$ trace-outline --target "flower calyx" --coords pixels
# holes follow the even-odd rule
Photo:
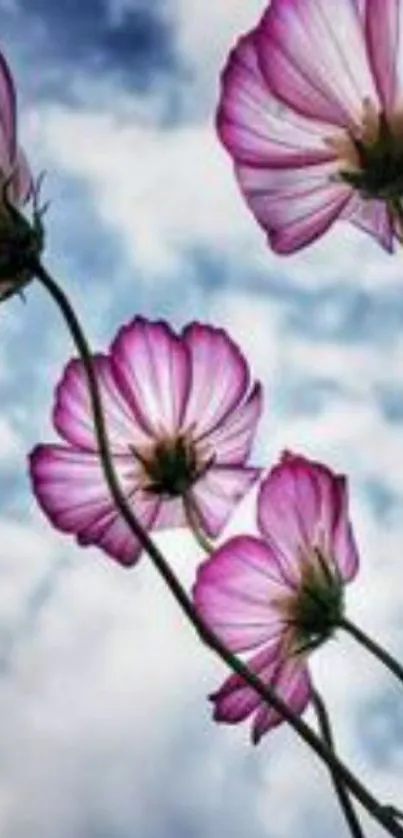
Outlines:
[[[146,481],[145,490],[150,493],[174,497],[184,496],[188,490],[204,473],[212,462],[203,463],[199,462],[194,442],[185,434],[179,434],[173,438],[164,438],[156,442],[150,454],[145,455],[133,449],[133,454],[141,463],[146,474]]]
[[[34,270],[33,266],[43,251],[45,240],[45,232],[43,222],[43,217],[47,209],[47,204],[40,206],[39,201],[39,195],[43,177],[39,178],[31,190],[32,215],[30,220],[17,208],[10,198],[10,191],[12,180],[12,176],[3,181],[1,188],[0,209],[0,302],[16,294],[22,294],[23,290],[34,277]]]
[[[332,636],[341,621],[344,610],[344,587],[336,568],[333,563],[318,548],[314,548],[309,551],[309,561],[304,562],[304,567],[301,581],[295,596],[289,604],[288,613],[289,621],[294,631],[294,648],[296,652],[308,651],[316,648]]]

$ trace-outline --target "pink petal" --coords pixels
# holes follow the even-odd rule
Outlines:
[[[267,643],[280,636],[286,629],[283,614],[279,607],[279,601],[290,593],[275,557],[266,544],[257,538],[241,536],[230,540],[221,547],[199,568],[193,594],[196,607],[208,624],[229,647],[232,651],[244,651]]]
[[[340,215],[340,219],[345,219],[376,238],[376,239],[387,252],[393,252],[394,247],[393,236],[393,224],[391,219],[389,210],[385,201],[370,200],[366,200],[360,197],[359,193],[354,192]]]
[[[95,544],[122,564],[131,565],[138,559],[141,548],[128,526],[116,511],[102,472],[98,456],[90,452],[76,450],[54,445],[43,445],[35,448],[30,457],[31,476],[34,492],[43,510],[57,529],[75,534],[79,545]],[[146,494],[139,489],[135,463],[130,456],[116,456],[114,462],[120,483],[126,496],[132,502],[134,513],[145,528],[149,528],[157,514],[159,502],[156,498]]]
[[[241,188],[252,211],[260,224],[267,232],[271,246],[278,253],[290,253],[309,244],[325,232],[342,212],[352,193],[351,187],[340,182],[333,182],[332,177],[335,173],[335,163],[325,163],[296,169],[262,169],[240,166],[237,173]]]
[[[0,123],[6,139],[9,152],[10,159],[14,159],[16,152],[16,98],[15,89],[12,76],[4,55],[0,52]]]
[[[213,453],[214,461],[217,465],[240,465],[248,459],[255,436],[257,423],[262,411],[262,388],[258,382],[253,388],[246,401],[236,408],[211,432],[205,436],[206,442]]]
[[[183,421],[183,429],[194,427],[194,436],[198,438],[209,433],[220,425],[243,398],[249,384],[249,373],[245,359],[236,345],[223,330],[193,322],[183,332],[183,339],[189,351],[191,366],[191,385]]]
[[[187,400],[190,384],[189,356],[183,343],[173,332],[168,324],[162,322],[152,323],[138,317],[120,330],[111,348],[112,362],[117,383],[128,404],[143,426],[145,431],[153,435],[174,434],[180,428]]]
[[[234,724],[244,720],[259,707],[261,700],[260,696],[238,674],[232,674],[223,684],[220,689],[210,696],[210,700],[214,702],[214,721],[223,722],[230,724]],[[247,662],[248,668],[263,681],[267,684],[271,681],[273,674],[277,668],[282,644],[272,643]]]
[[[305,556],[314,548],[318,548],[324,557],[335,564],[343,580],[347,581],[353,577],[358,567],[358,556],[348,517],[348,499],[345,479],[333,473],[327,467],[298,455],[285,454],[279,465],[275,466],[261,485],[258,501],[258,522],[262,533],[276,554],[286,576],[291,584],[297,585]]]
[[[378,97],[368,60],[362,22],[356,6],[353,0],[337,0],[337,14],[329,0],[272,0],[257,30],[259,60],[263,75],[274,95],[302,115],[345,127],[360,126],[363,99],[369,98],[378,107]]]
[[[22,205],[31,197],[33,186],[33,180],[31,171],[25,154],[20,147],[17,151],[16,169],[13,181],[16,203]]]
[[[373,72],[376,80],[383,109],[389,111],[394,106],[398,89],[398,67],[402,60],[400,54],[403,50],[402,34],[403,36],[402,21],[403,8],[400,0],[370,0],[366,5],[366,33],[368,50]]]
[[[286,579],[294,586],[298,585],[301,572],[301,553],[306,551],[314,544],[321,510],[318,486],[309,463],[302,458],[288,456],[275,466],[261,484],[258,499],[258,521],[260,530],[276,554]]]
[[[55,426],[63,438],[75,446],[88,451],[97,451],[92,412],[86,375],[81,361],[74,359],[67,366],[57,389],[53,417]],[[134,447],[150,444],[150,440],[137,420],[116,384],[111,366],[110,359],[102,355],[95,355],[93,361],[101,393],[101,397],[109,439],[113,451],[127,453],[130,446]]]
[[[185,513],[183,499],[181,498],[170,498],[162,500],[160,504],[157,516],[153,522],[153,529],[171,529],[181,527],[187,528],[189,526],[186,514]]]
[[[254,166],[300,166],[331,159],[335,154],[323,142],[323,138],[333,134],[334,127],[305,119],[279,102],[274,98],[260,69],[257,56],[255,35],[253,32],[240,39],[238,45],[231,53],[222,77],[222,93],[217,118],[217,126],[221,139],[236,160]]]
[[[301,715],[309,702],[312,694],[312,687],[308,670],[302,657],[287,657],[282,665],[280,671],[276,673],[275,691],[296,715]],[[253,743],[257,744],[265,733],[282,723],[284,718],[272,708],[262,703],[255,716],[252,733]]]
[[[217,537],[228,521],[231,515],[240,501],[259,477],[260,469],[252,468],[224,466],[212,466],[192,487],[189,493],[189,498],[201,523],[203,529],[210,537]]]
[[[351,524],[348,517],[348,494],[346,480],[341,477],[338,478],[339,500],[339,513],[333,529],[332,548],[333,557],[341,578],[345,582],[349,582],[354,578],[359,568],[359,555]]]

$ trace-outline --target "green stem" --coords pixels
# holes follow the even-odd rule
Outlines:
[[[201,527],[198,515],[190,497],[185,495],[183,500],[186,516],[189,527],[198,543],[204,552],[210,555],[214,552],[215,546],[204,533]]]
[[[383,663],[395,676],[403,685],[403,668],[395,658],[393,657],[376,642],[357,626],[346,617],[342,617],[339,622],[338,625],[352,636],[363,646]]]
[[[341,782],[338,773],[331,771],[331,775],[336,795],[338,799],[353,838],[366,838],[349,795],[343,782]],[[324,702],[317,690],[313,690],[312,699],[313,705],[317,716],[321,734],[323,739],[331,750],[335,752],[334,741],[329,716]]]
[[[103,414],[101,398],[91,352],[81,325],[66,295],[38,260],[33,260],[31,266],[32,272],[50,295],[60,310],[76,346],[86,372],[100,457],[106,481],[116,507],[164,580],[182,610],[194,627],[201,641],[214,652],[259,695],[262,700],[274,708],[279,714],[310,747],[327,767],[337,773],[346,786],[375,820],[394,838],[403,838],[403,829],[350,770],[332,751],[301,717],[295,714],[289,706],[270,686],[266,685],[238,658],[229,650],[198,613],[189,597],[157,546],[140,524],[128,503],[118,481],[109,447],[107,432]]]

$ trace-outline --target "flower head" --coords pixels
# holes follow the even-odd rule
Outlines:
[[[254,652],[247,664],[264,682],[270,685],[297,714],[302,713],[310,699],[311,686],[307,663],[308,654],[332,635],[342,618],[344,585],[355,576],[358,566],[358,556],[348,516],[346,481],[326,467],[288,452],[263,481],[258,498],[258,522],[261,538],[242,536],[232,539],[219,548],[199,570],[194,592],[195,604],[201,615],[233,652]],[[253,741],[257,742],[265,732],[283,721],[276,711],[262,702],[258,694],[237,675],[232,675],[212,697],[217,721],[236,723],[253,714]]]
[[[20,290],[31,279],[32,273],[28,266],[29,260],[41,251],[43,243],[43,232],[41,222],[41,212],[37,206],[37,197],[29,167],[24,154],[17,142],[17,128],[16,95],[12,76],[4,57],[0,52],[0,301]],[[30,197],[34,197],[33,216],[32,225],[19,210],[27,202]]]
[[[218,129],[222,140],[233,157],[238,181],[251,210],[267,233],[270,245],[278,253],[290,253],[308,244],[325,232],[337,218],[348,220],[371,234],[390,252],[393,248],[394,237],[403,238],[403,3],[399,0],[338,0],[336,15],[329,0],[273,0],[256,28],[242,38],[231,54],[222,78],[222,94],[218,114]]]
[[[165,323],[136,318],[118,332],[109,353],[94,358],[115,468],[127,498],[145,529],[186,526],[189,518],[209,537],[218,536],[235,506],[259,476],[259,469],[246,466],[261,409],[261,389],[259,383],[252,383],[245,359],[225,331],[193,322],[178,335]],[[123,564],[132,565],[141,549],[126,523],[115,509],[100,464],[85,376],[81,361],[73,360],[68,365],[57,390],[53,419],[64,444],[38,445],[31,454],[31,471],[34,491],[43,509],[57,528],[75,534],[80,545],[95,544]]]

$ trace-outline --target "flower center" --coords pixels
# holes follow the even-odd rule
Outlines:
[[[312,649],[320,645],[331,636],[339,623],[344,610],[343,591],[343,586],[336,569],[332,568],[332,563],[325,558],[319,549],[314,548],[304,560],[304,568],[299,590],[289,603],[288,612],[288,619],[294,628],[297,650]]]
[[[145,488],[148,492],[167,495],[171,497],[177,497],[185,494],[192,484],[198,479],[208,466],[208,463],[200,465],[194,443],[187,435],[181,434],[174,438],[168,438],[157,441],[150,454],[143,455],[133,450],[134,455],[143,465],[147,479]]]
[[[340,158],[339,178],[359,191],[363,198],[384,200],[390,203],[391,210],[403,196],[403,114],[397,112],[387,117],[384,112],[378,113],[371,102],[364,101],[362,125],[360,132],[350,132],[342,136],[330,138],[328,144],[335,149]]]

